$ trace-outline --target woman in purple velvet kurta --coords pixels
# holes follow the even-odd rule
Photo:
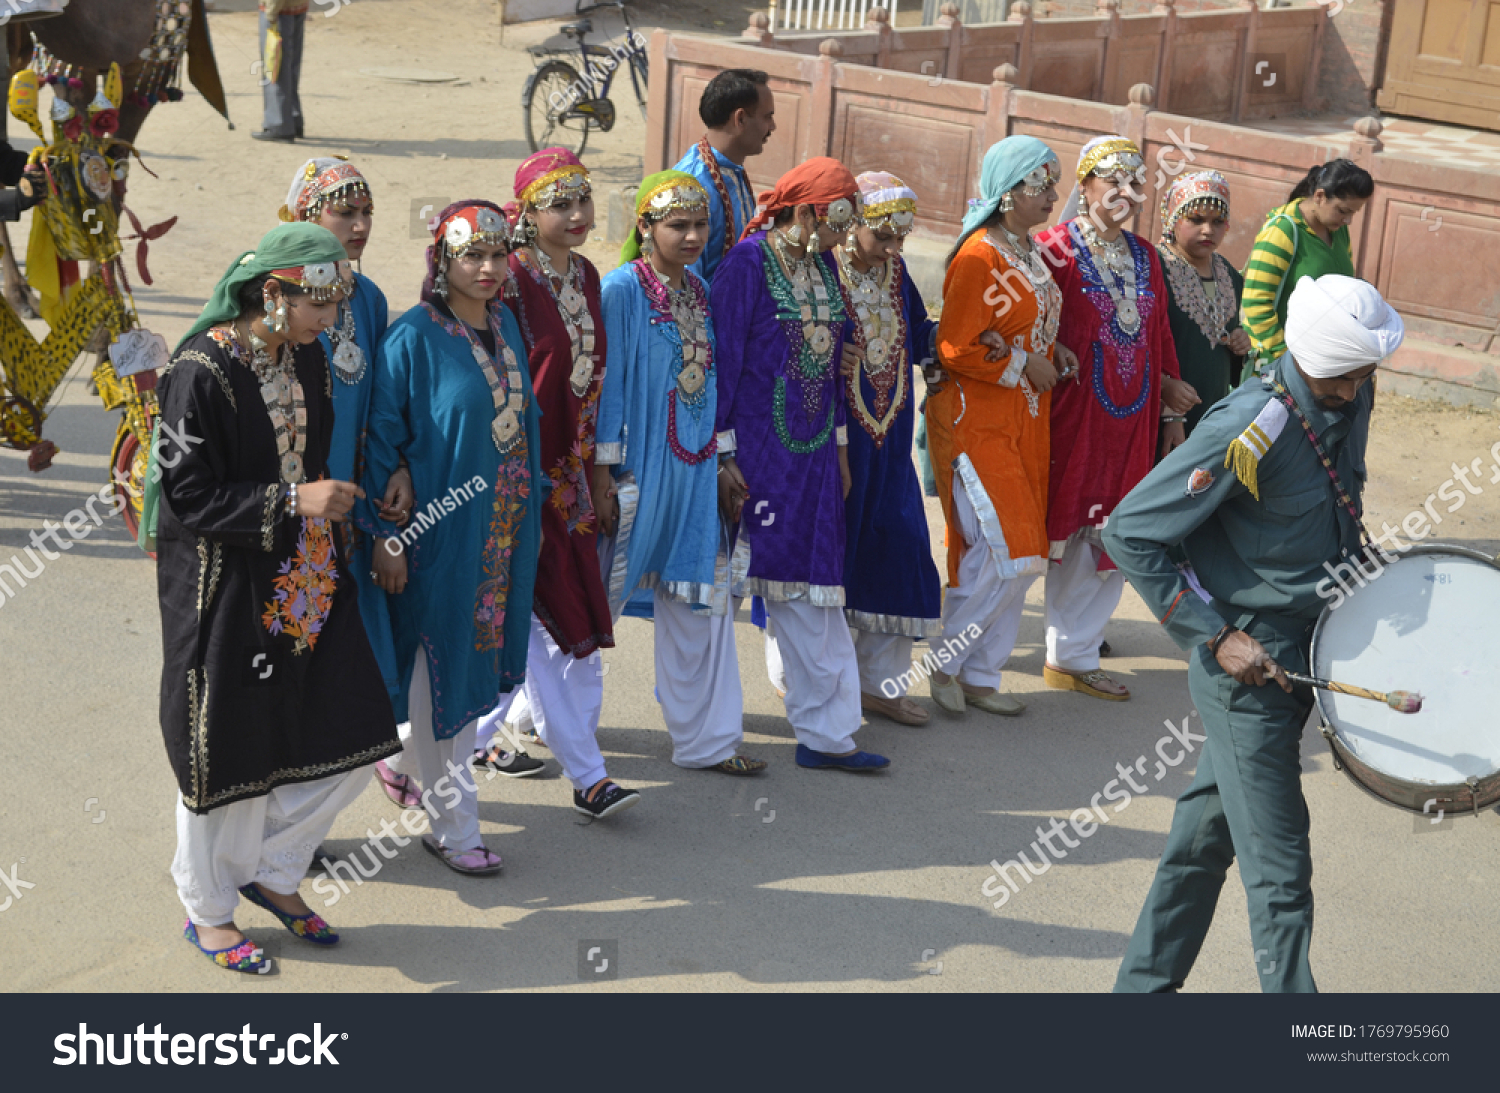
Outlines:
[[[845,542],[844,498],[838,449],[843,443],[846,408],[838,371],[838,352],[830,351],[821,375],[811,380],[799,373],[788,328],[801,343],[801,324],[778,318],[778,303],[768,285],[768,264],[773,278],[779,271],[767,235],[758,233],[733,248],[717,269],[711,299],[718,337],[716,368],[718,375],[717,429],[744,477],[750,493],[739,526],[739,552],[750,551],[745,594],[776,600],[802,598],[819,607],[842,607]],[[848,335],[833,262],[827,255],[817,258],[832,289],[829,302],[839,321],[829,327],[835,350]],[[778,397],[784,401],[784,425],[778,426]],[[792,442],[789,447],[778,433],[781,428]]]
[[[821,156],[798,166],[759,198],[762,210],[716,270],[711,293],[716,331],[721,503],[739,520],[735,570],[749,554],[742,592],[764,598],[770,631],[777,637],[785,670],[787,715],[799,742],[795,758],[800,767],[869,771],[888,766],[888,759],[856,749],[853,737],[861,722],[858,662],[844,615],[845,499],[849,489],[845,403],[839,369],[842,346],[850,332],[835,263],[824,253],[854,225],[860,198],[853,175],[835,160]]]

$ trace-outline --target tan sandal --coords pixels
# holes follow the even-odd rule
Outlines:
[[[1050,688],[1075,691],[1107,701],[1126,701],[1131,697],[1128,688],[1114,680],[1100,668],[1081,672],[1072,672],[1044,664],[1044,682]]]
[[[908,726],[917,727],[925,726],[930,721],[930,714],[909,698],[904,696],[892,699],[861,692],[861,707],[866,712],[879,714],[896,723]]]

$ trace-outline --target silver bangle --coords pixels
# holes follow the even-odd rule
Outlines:
[[[298,515],[299,498],[298,497],[298,483],[289,483],[286,501],[287,515],[291,518],[295,519]]]

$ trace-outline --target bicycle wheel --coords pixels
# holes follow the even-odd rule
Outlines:
[[[522,95],[523,117],[528,144],[533,152],[552,146],[563,146],[581,156],[587,143],[590,126],[589,118],[573,113],[577,103],[591,94],[589,85],[569,63],[553,59],[543,64],[527,78]]]
[[[647,54],[637,52],[630,54],[630,73],[642,119],[646,119],[648,111],[649,90],[648,67]]]

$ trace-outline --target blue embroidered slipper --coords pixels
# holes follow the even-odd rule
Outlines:
[[[250,902],[270,912],[295,936],[318,945],[329,946],[337,944],[340,938],[325,921],[315,913],[299,916],[292,915],[279,909],[262,894],[255,884],[251,883],[239,889],[240,894]]]
[[[219,966],[234,971],[255,974],[268,974],[271,970],[271,961],[265,958],[262,950],[248,939],[236,946],[222,950],[209,950],[204,947],[198,936],[195,925],[189,919],[184,925],[184,937]]]

